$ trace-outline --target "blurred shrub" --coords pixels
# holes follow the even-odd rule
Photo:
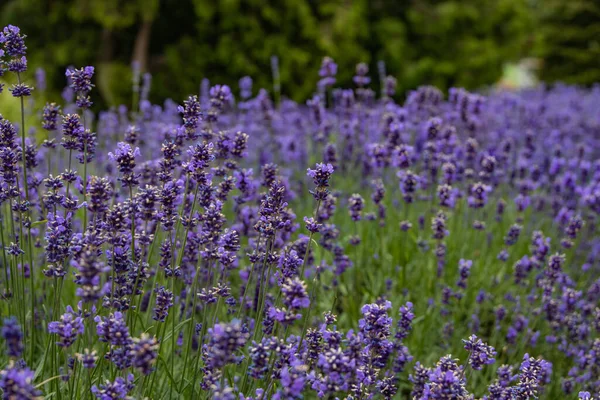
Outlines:
[[[531,53],[534,22],[531,1],[527,0],[246,0],[138,0],[125,2],[116,0],[8,0],[0,9],[0,23],[18,25],[28,34],[32,68],[41,65],[47,69],[50,89],[58,92],[64,84],[64,71],[68,62],[97,65],[100,75],[119,81],[103,83],[100,89],[105,104],[129,103],[129,83],[115,77],[136,58],[153,76],[153,95],[155,100],[167,97],[179,99],[190,93],[197,93],[202,77],[235,86],[240,76],[249,75],[254,78],[255,88],[271,86],[270,56],[279,56],[283,94],[298,100],[304,100],[314,91],[320,59],[329,54],[339,65],[338,85],[350,85],[355,64],[362,61],[370,64],[374,88],[378,87],[377,60],[385,60],[387,73],[398,77],[400,92],[424,84],[434,84],[442,88],[457,86],[475,88],[496,82],[505,63]]]

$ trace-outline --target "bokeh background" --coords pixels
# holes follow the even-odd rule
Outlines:
[[[408,90],[423,84],[435,85],[444,90],[454,85],[476,90],[490,85],[515,86],[558,81],[588,85],[600,80],[600,0],[217,0],[1,0],[0,5],[0,24],[17,24],[28,37],[30,75],[40,66],[46,70],[47,93],[58,94],[65,84],[64,71],[69,66],[95,65],[99,99],[94,99],[98,108],[131,102],[131,62],[137,60],[153,77],[151,100],[159,102],[166,98],[180,99],[197,92],[202,78],[236,87],[239,78],[247,74],[255,80],[255,88],[272,88],[271,57],[278,56],[280,66],[282,93],[295,100],[303,101],[314,91],[321,57],[330,55],[339,65],[338,86],[350,86],[355,64],[364,61],[370,65],[374,89],[378,88],[377,63],[383,59],[387,73],[398,78],[400,96]]]

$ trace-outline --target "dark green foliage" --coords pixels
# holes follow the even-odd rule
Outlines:
[[[541,72],[542,79],[549,81],[561,81],[569,83],[590,84],[600,81],[600,69],[597,64],[600,59],[600,3],[595,0],[577,0],[569,1],[551,0],[544,2],[540,10],[543,22],[541,32],[543,46],[540,52],[544,62]]]
[[[600,5],[591,0],[537,2],[528,0],[290,0],[140,0],[130,1],[108,0],[9,0],[0,6],[0,24],[17,23],[29,36],[30,53],[39,55],[30,61],[31,67],[43,64],[47,70],[50,89],[56,92],[64,85],[63,73],[68,64],[97,66],[98,88],[103,98],[97,106],[130,103],[129,82],[123,82],[123,72],[135,58],[154,76],[153,101],[165,98],[181,99],[191,93],[197,93],[202,77],[236,87],[240,76],[249,75],[255,80],[254,90],[263,87],[272,89],[270,57],[277,54],[280,61],[282,93],[297,100],[305,100],[314,90],[321,58],[329,54],[339,65],[338,85],[350,86],[354,64],[363,61],[369,64],[374,88],[379,88],[377,60],[385,60],[387,73],[398,78],[398,94],[422,84],[433,84],[443,89],[453,86],[476,88],[495,83],[499,78],[505,63],[536,54],[545,58],[541,78],[587,84],[600,80],[600,70],[595,64],[600,55],[599,33]]]

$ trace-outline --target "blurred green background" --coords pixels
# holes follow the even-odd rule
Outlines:
[[[296,100],[305,100],[314,90],[321,58],[328,54],[339,64],[338,86],[350,86],[355,64],[364,61],[370,65],[374,88],[378,88],[377,61],[384,59],[387,73],[398,78],[399,94],[424,83],[445,89],[453,85],[473,89],[497,83],[512,85],[524,74],[530,82],[530,69],[543,81],[561,81],[588,85],[600,80],[600,2],[596,0],[137,0],[0,0],[0,23],[18,25],[28,37],[31,82],[37,67],[43,66],[46,70],[50,94],[58,94],[65,84],[64,71],[67,66],[95,65],[97,69],[96,81],[100,99],[94,98],[98,106],[129,104],[131,96],[131,62],[136,59],[153,77],[151,100],[158,101],[168,97],[179,100],[191,93],[197,93],[202,78],[207,77],[214,83],[226,83],[237,89],[237,80],[246,74],[254,78],[256,88],[272,86],[270,58],[273,54],[279,57],[283,94]]]

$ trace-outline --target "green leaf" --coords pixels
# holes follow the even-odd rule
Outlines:
[[[191,318],[189,318],[185,320],[176,325],[174,329],[175,332],[179,332],[179,330],[189,322],[191,321]],[[173,332],[173,330],[169,330],[169,331],[164,337],[163,342],[167,342],[172,336]]]

